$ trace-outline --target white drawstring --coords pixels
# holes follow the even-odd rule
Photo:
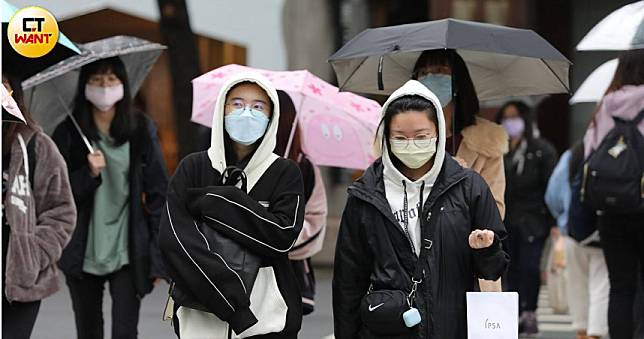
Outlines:
[[[23,161],[25,172],[25,179],[27,183],[26,187],[30,187],[30,183],[29,181],[30,175],[30,171],[28,158],[28,154],[26,144],[22,135],[18,133],[17,135],[19,142],[23,155]]]

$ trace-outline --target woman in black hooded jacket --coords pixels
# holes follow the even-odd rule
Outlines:
[[[191,154],[181,162],[170,182],[167,203],[160,226],[159,242],[167,269],[173,281],[171,294],[175,302],[174,317],[175,332],[181,339],[222,338],[296,338],[301,326],[302,306],[300,291],[288,256],[302,228],[305,208],[302,179],[297,163],[274,155],[279,118],[279,103],[277,92],[268,80],[258,74],[248,73],[231,76],[223,86],[218,96],[213,120],[211,146],[208,151]]]
[[[349,196],[342,218],[336,251],[333,284],[334,329],[336,338],[443,338],[458,339],[467,337],[466,308],[466,292],[475,290],[478,278],[496,280],[504,273],[509,261],[499,242],[506,234],[495,201],[485,181],[474,171],[462,168],[452,157],[445,155],[445,124],[438,98],[419,82],[412,80],[393,93],[383,108],[382,155],[348,191]],[[398,291],[410,296],[410,304],[420,312],[420,322],[407,329],[399,314],[383,315],[383,322],[395,321],[386,329],[373,316],[379,308],[386,309],[393,299],[371,303],[368,295],[382,293],[387,290]]]

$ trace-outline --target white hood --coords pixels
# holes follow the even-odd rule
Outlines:
[[[390,103],[399,98],[405,96],[418,95],[432,102],[437,110],[438,128],[438,138],[437,151],[434,160],[433,167],[421,178],[415,182],[425,181],[428,188],[432,187],[442,167],[445,155],[446,131],[445,122],[442,108],[436,95],[421,83],[415,80],[409,80],[407,83],[395,91],[388,99],[383,106],[382,111],[383,116]],[[402,187],[402,181],[404,180],[411,183],[393,164],[390,158],[385,144],[385,149],[382,153],[382,159],[384,167],[384,176],[393,179]],[[382,129],[377,141],[378,145],[382,145]]]
[[[393,164],[389,155],[386,143],[382,152],[383,172],[386,196],[393,214],[404,228],[403,215],[407,214],[409,223],[408,228],[410,239],[414,246],[415,254],[419,254],[421,241],[420,232],[420,224],[418,216],[418,207],[421,201],[425,202],[441,170],[445,156],[446,129],[443,112],[437,96],[421,83],[415,80],[410,80],[390,96],[382,108],[383,115],[390,103],[399,98],[405,96],[418,95],[432,102],[437,110],[438,129],[438,140],[437,149],[432,167],[424,176],[413,182],[403,175]],[[383,137],[381,128],[377,143],[381,146]],[[404,209],[404,200],[407,200],[407,210]],[[422,196],[421,198],[421,187],[423,183]]]
[[[273,111],[271,119],[260,145],[256,149],[249,162],[244,169],[247,177],[247,190],[250,191],[269,166],[279,157],[273,153],[276,143],[280,110],[278,96],[276,90],[270,81],[261,75],[253,72],[244,72],[230,76],[222,87],[217,98],[216,104],[213,116],[211,135],[211,145],[208,151],[208,155],[211,161],[212,167],[219,172],[222,173],[227,166],[225,157],[224,144],[224,110],[226,97],[231,88],[239,83],[250,82],[257,84],[264,90],[272,101],[273,105]]]

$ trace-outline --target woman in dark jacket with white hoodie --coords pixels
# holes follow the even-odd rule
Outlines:
[[[445,155],[445,124],[439,99],[419,81],[412,80],[392,94],[384,106],[381,135],[382,155],[348,191],[349,196],[342,219],[336,251],[333,284],[335,338],[467,338],[465,294],[476,289],[477,278],[496,280],[502,275],[508,265],[508,258],[499,243],[506,233],[495,201],[485,181],[474,171],[462,167],[450,156]],[[405,323],[395,308],[396,299],[405,311]]]
[[[175,303],[173,320],[176,334],[183,339],[212,338],[296,338],[301,326],[302,314],[302,303],[298,285],[288,255],[295,243],[302,228],[305,208],[302,179],[297,163],[274,154],[280,112],[277,92],[269,81],[257,73],[232,75],[223,86],[217,99],[212,126],[211,147],[206,151],[189,155],[180,164],[170,182],[167,202],[160,228],[160,244],[164,260],[173,282],[171,293]]]

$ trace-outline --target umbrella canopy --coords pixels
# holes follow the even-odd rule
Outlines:
[[[38,58],[27,58],[17,53],[12,47],[9,42],[7,33],[8,29],[8,24],[13,15],[18,11],[18,8],[9,3],[4,0],[0,0],[2,23],[2,65],[4,69],[10,69],[15,76],[21,79],[25,79],[36,74],[48,67],[58,62],[74,55],[80,54],[80,50],[64,34],[60,33],[57,45],[47,54]]]
[[[26,123],[26,121],[16,102],[11,95],[4,86],[0,86],[0,90],[2,109],[2,121],[11,122],[19,122]]]
[[[597,102],[601,101],[613,78],[618,65],[618,59],[612,59],[602,64],[589,75],[580,86],[573,96],[569,101],[571,105],[573,104],[591,102]]]
[[[617,51],[624,50],[640,49],[644,48],[644,1],[639,1],[622,7],[616,10],[604,18],[589,31],[579,43],[576,48],[580,51],[599,50],[613,50]]]
[[[138,92],[144,80],[161,53],[167,47],[163,45],[138,38],[129,36],[115,36],[79,45],[83,53],[64,60],[40,73],[24,81],[22,85],[25,90],[25,95],[28,107],[35,120],[41,125],[46,132],[51,132],[72,110],[74,97],[77,90],[79,73],[82,67],[95,61],[117,56],[121,58],[126,68],[132,97]]]
[[[338,78],[341,90],[346,90],[364,93],[388,95],[411,78],[416,61],[424,50],[441,49],[455,49],[466,63],[480,100],[488,100],[511,96],[519,96],[569,92],[569,71],[570,61],[545,40],[533,31],[475,22],[452,19],[387,27],[368,29],[360,33],[329,58]],[[382,88],[378,87],[380,76]]]
[[[193,104],[192,121],[211,127],[218,92],[228,76],[241,72],[253,71],[261,74],[269,79],[277,89],[284,90],[293,100],[297,113],[296,123],[299,123],[302,134],[302,151],[317,165],[359,169],[365,169],[375,159],[371,151],[380,116],[381,107],[377,102],[349,92],[339,92],[338,88],[329,84],[307,71],[291,71],[285,72],[261,70],[237,65],[227,65],[204,74],[193,80]],[[292,127],[291,137],[294,131]]]

